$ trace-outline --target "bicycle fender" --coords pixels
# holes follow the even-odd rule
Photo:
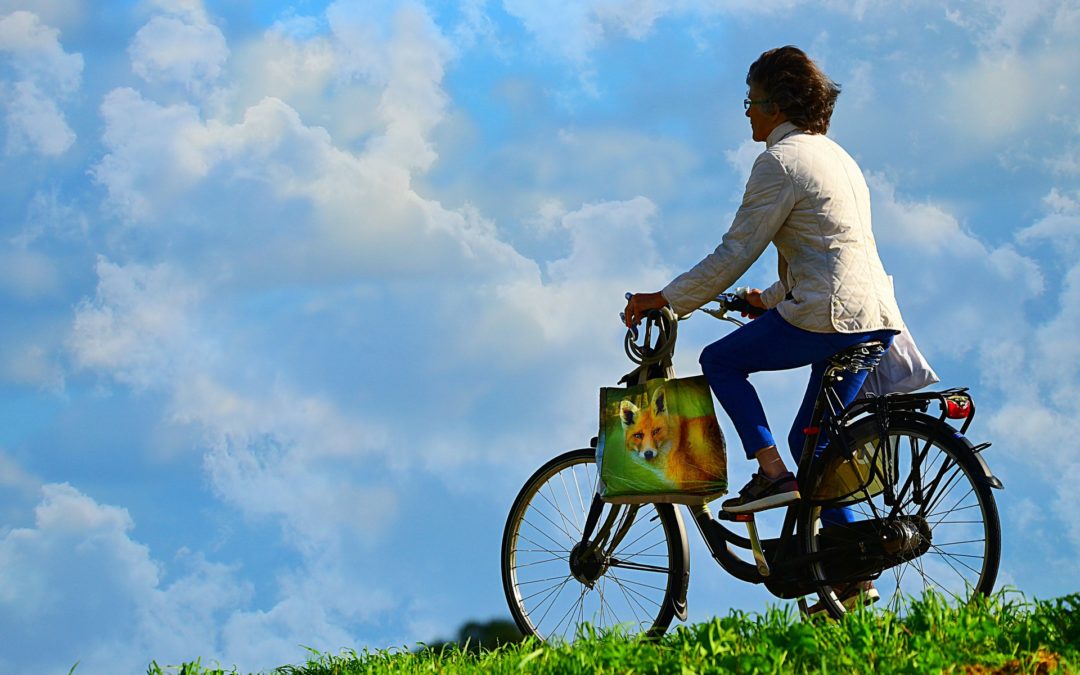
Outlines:
[[[684,623],[687,619],[687,594],[689,582],[689,571],[687,570],[680,581],[675,596],[670,601],[676,617]]]
[[[1002,481],[993,474],[988,465],[981,455],[976,453],[973,457],[982,474],[975,477],[981,482],[995,489],[1005,489]],[[961,436],[962,441],[970,447],[973,446],[967,438]]]
[[[690,574],[690,559],[686,531],[680,510],[673,505],[668,506],[673,509],[680,537],[680,541],[675,542],[682,552],[682,557],[685,562],[683,577],[675,581],[676,585],[672,593],[668,594],[665,601],[670,604],[677,618],[684,623],[687,619],[687,597]]]
[[[994,475],[982,455],[979,451],[987,447],[986,445],[976,448],[967,437],[952,427],[940,421],[937,423],[953,431],[954,437],[964,445],[971,451],[971,455],[980,473],[973,478],[993,489],[1005,489],[1002,481]]]

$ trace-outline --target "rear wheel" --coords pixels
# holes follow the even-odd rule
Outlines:
[[[546,463],[525,483],[510,511],[503,534],[501,563],[504,589],[511,612],[522,633],[550,641],[575,641],[586,623],[598,631],[657,637],[665,633],[676,611],[674,601],[688,574],[687,538],[677,511],[671,504],[615,505],[606,503],[592,535],[601,539],[582,542],[582,531],[597,488],[598,475],[593,449],[570,451]]]
[[[810,565],[812,574],[819,586],[820,608],[839,618],[859,601],[853,585],[871,579],[885,609],[904,614],[910,600],[932,590],[954,604],[966,603],[976,594],[988,595],[994,587],[1000,558],[1000,527],[997,508],[985,469],[968,442],[951,427],[935,418],[911,414],[893,414],[883,441],[876,418],[859,419],[849,430],[857,457],[864,459],[860,468],[847,463],[848,491],[837,487],[845,482],[836,466],[823,465],[822,473],[833,495],[854,491],[847,506],[855,517],[851,523],[838,523],[826,514],[827,523],[822,520],[823,505],[812,502],[804,512],[801,530],[807,554],[831,554]],[[857,491],[853,475],[875,476],[868,490]],[[813,497],[824,497],[822,480],[810,480]]]

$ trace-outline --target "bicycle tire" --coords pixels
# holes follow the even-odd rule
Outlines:
[[[1000,561],[1001,531],[997,507],[990,484],[989,473],[967,439],[939,419],[915,413],[890,414],[884,446],[878,419],[869,416],[856,421],[848,430],[850,446],[871,456],[875,449],[886,448],[887,452],[878,455],[879,485],[888,482],[895,492],[894,506],[888,504],[888,490],[848,506],[856,513],[856,523],[824,527],[819,516],[828,503],[809,501],[801,510],[799,530],[803,551],[810,555],[819,554],[846,537],[863,537],[871,531],[882,540],[881,550],[854,554],[843,562],[818,560],[810,564],[810,572],[819,589],[819,607],[837,619],[857,604],[857,597],[844,602],[836,591],[860,579],[872,581],[886,608],[903,615],[911,601],[931,590],[952,603],[966,603],[977,594],[989,595],[994,587]],[[820,473],[806,480],[811,494],[825,477]],[[818,472],[826,471],[826,462],[815,462]],[[895,513],[890,519],[875,518],[875,514]]]
[[[630,636],[657,638],[665,633],[674,616],[677,591],[687,583],[689,561],[685,529],[676,508],[669,504],[643,504],[637,510],[618,546],[607,555],[592,557],[593,565],[581,565],[578,544],[599,478],[593,449],[581,449],[565,453],[544,464],[525,482],[508,514],[501,545],[501,568],[505,595],[514,620],[522,633],[545,641],[572,642],[584,634],[618,632]],[[626,506],[605,504],[601,524],[614,508],[618,518],[626,519],[631,510]],[[577,568],[572,563],[572,557],[577,556]]]

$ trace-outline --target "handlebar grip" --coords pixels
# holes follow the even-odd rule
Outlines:
[[[727,300],[726,305],[729,310],[736,311],[746,314],[752,317],[758,317],[765,313],[767,310],[751,304],[745,298],[737,297]]]

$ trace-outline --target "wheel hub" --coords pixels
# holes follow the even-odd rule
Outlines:
[[[896,559],[893,564],[913,559],[923,554],[929,549],[931,541],[931,531],[924,517],[918,516],[909,516],[896,519],[889,522],[883,527],[880,533],[882,548],[886,555]]]
[[[569,558],[570,572],[581,583],[591,588],[597,580],[603,575],[607,568],[607,561],[599,549],[590,542],[580,542],[571,550]]]

